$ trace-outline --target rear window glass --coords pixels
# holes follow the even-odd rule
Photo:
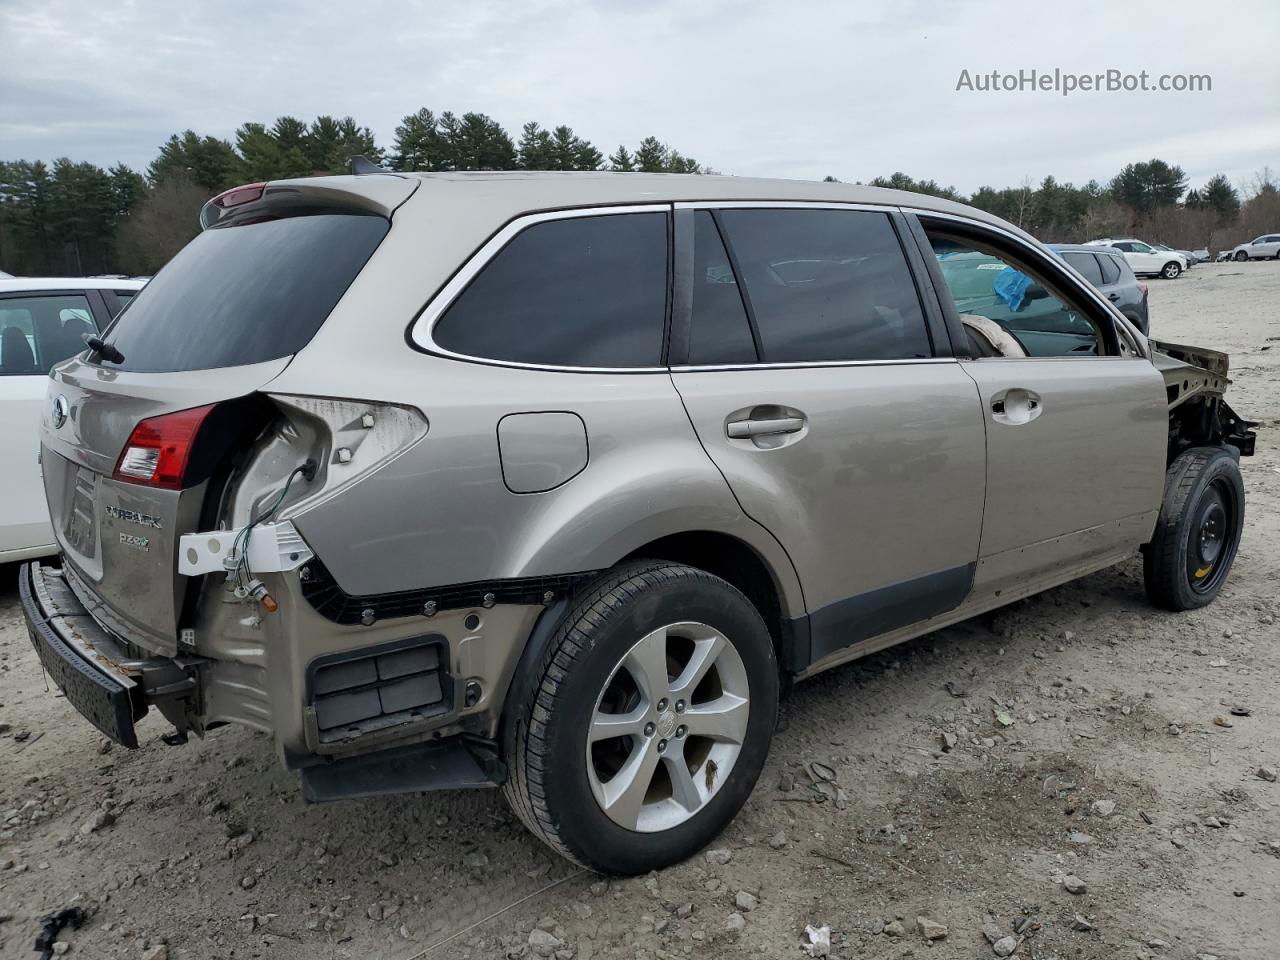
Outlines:
[[[667,218],[665,212],[604,215],[546,221],[527,227],[490,260],[434,326],[432,337],[439,347],[466,356],[530,364],[584,367],[649,367],[661,365],[667,297]]]
[[[140,291],[112,327],[107,338],[126,358],[114,368],[144,372],[169,372],[255,364],[295,354],[309,342],[387,232],[391,224],[381,217],[344,214],[319,214],[207,229],[186,246]]]

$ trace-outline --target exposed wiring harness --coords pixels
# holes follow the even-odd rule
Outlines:
[[[281,490],[268,506],[251,519],[237,534],[232,547],[232,555],[235,559],[235,568],[227,578],[234,581],[237,596],[252,596],[256,599],[269,598],[264,588],[258,590],[261,586],[254,577],[248,561],[248,554],[253,529],[273,516],[285,500],[295,478],[302,475],[309,482],[315,478],[318,465],[314,459],[309,459],[289,473]],[[275,609],[273,601],[268,609]]]

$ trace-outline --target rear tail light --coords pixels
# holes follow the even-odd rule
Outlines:
[[[1138,281],[1137,286],[1141,292],[1145,296],[1149,290],[1147,284]]]
[[[217,404],[211,404],[144,420],[138,423],[132,432],[113,473],[114,480],[173,490],[181,489],[195,438],[203,422]]]

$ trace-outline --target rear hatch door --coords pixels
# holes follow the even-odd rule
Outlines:
[[[229,462],[264,424],[259,391],[285,369],[293,355],[310,341],[389,230],[392,210],[411,194],[417,182],[390,176],[284,182],[230,192],[235,205],[223,208],[212,200],[201,217],[206,229],[167,264],[118,317],[103,338],[124,359],[111,363],[112,350],[78,356],[53,370],[42,425],[42,469],[55,535],[64,554],[68,580],[96,619],[124,638],[156,653],[175,654],[187,591],[176,565],[180,536],[200,530],[221,493]],[[176,480],[171,468],[182,460]]]

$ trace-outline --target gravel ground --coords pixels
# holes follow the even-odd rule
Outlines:
[[[785,704],[771,760],[748,806],[707,855],[650,877],[607,882],[558,860],[524,832],[493,790],[306,807],[263,736],[228,728],[180,749],[160,742],[166,727],[154,714],[140,725],[141,750],[112,749],[45,684],[21,623],[12,566],[0,573],[0,955],[29,957],[41,914],[73,903],[88,906],[92,920],[61,935],[72,956],[158,958],[578,957],[801,957],[806,924],[830,926],[831,955],[843,958],[976,958],[997,956],[984,933],[1022,958],[1199,958],[1274,960],[1280,949],[1280,786],[1258,773],[1280,767],[1280,589],[1280,263],[1201,265],[1176,281],[1151,281],[1152,329],[1157,337],[1230,351],[1236,409],[1263,422],[1257,456],[1243,463],[1249,505],[1246,532],[1232,578],[1215,606],[1179,616],[1147,607],[1136,560],[824,675],[798,687]]]

